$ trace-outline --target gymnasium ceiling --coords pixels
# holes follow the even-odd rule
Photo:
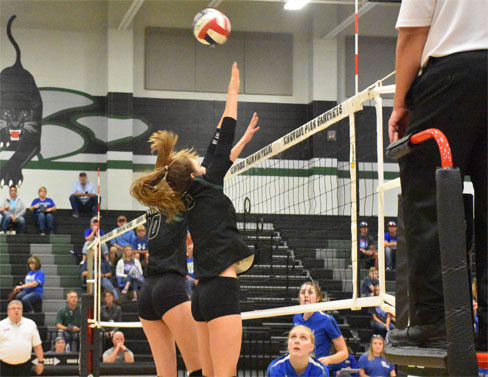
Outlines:
[[[124,29],[132,25],[141,26],[190,27],[194,15],[200,10],[210,6],[216,7],[230,18],[233,30],[254,30],[268,32],[289,32],[302,31],[313,33],[315,37],[331,38],[337,35],[354,35],[354,0],[313,0],[300,11],[284,11],[284,0],[114,0],[0,0],[0,19],[2,33],[10,16],[14,14],[18,16],[17,26],[24,28],[80,31],[87,30],[102,30],[107,28]],[[369,2],[364,0],[360,0],[359,36],[377,36],[392,37],[397,36],[394,27],[399,7],[398,3]]]

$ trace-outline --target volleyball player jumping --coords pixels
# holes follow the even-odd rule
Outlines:
[[[153,134],[150,139],[152,151],[159,152],[154,172],[143,175],[132,183],[131,194],[149,208],[146,214],[147,221],[149,260],[147,267],[147,276],[140,291],[138,303],[140,320],[151,348],[157,371],[158,377],[173,377],[177,375],[175,340],[190,376],[202,376],[201,366],[197,343],[195,339],[196,330],[185,285],[185,277],[187,273],[186,254],[187,223],[184,205],[174,206],[168,212],[164,205],[168,202],[161,199],[172,195],[172,191],[165,182],[168,172],[168,167],[177,157],[196,158],[196,154],[189,150],[184,150],[177,153],[172,152],[177,140],[176,135],[164,131]]]
[[[148,175],[144,183],[140,182],[146,200],[134,196],[147,205],[160,208],[170,220],[186,207],[188,225],[194,244],[194,262],[196,279],[200,281],[193,292],[191,310],[195,320],[198,337],[198,347],[204,376],[235,376],[240,352],[242,333],[242,322],[239,305],[239,285],[237,281],[237,274],[244,272],[252,266],[254,255],[242,239],[237,229],[235,209],[231,201],[223,192],[223,182],[225,174],[257,130],[258,116],[254,114],[244,134],[232,149],[237,117],[237,100],[240,84],[238,67],[234,61],[224,112],[201,166],[191,151],[173,152],[177,137],[170,132],[162,131],[152,135],[160,140],[161,146],[152,150],[159,150],[155,170]],[[150,249],[150,259],[154,253]],[[149,237],[153,230],[149,229]]]

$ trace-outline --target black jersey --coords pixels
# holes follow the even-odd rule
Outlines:
[[[253,254],[243,240],[237,229],[236,211],[231,201],[223,192],[223,179],[228,170],[233,165],[229,157],[235,133],[236,120],[226,116],[223,121],[220,131],[217,131],[208,149],[204,160],[207,171],[203,176],[194,178],[187,191],[185,200],[188,210],[188,225],[194,245],[194,255],[195,277],[198,279],[217,276],[231,265],[236,264],[238,274],[244,272],[252,266]]]
[[[158,275],[167,272],[176,272],[186,277],[187,271],[186,246],[187,232],[187,227],[186,214],[176,215],[171,223],[166,223],[166,217],[159,210],[148,210],[146,214],[147,222],[149,261],[147,267],[147,275],[150,276]]]

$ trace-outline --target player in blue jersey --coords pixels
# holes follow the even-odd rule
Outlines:
[[[300,325],[295,327],[289,332],[288,343],[288,354],[272,361],[267,370],[266,377],[328,377],[329,373],[326,367],[311,355],[314,349],[314,335],[310,328]]]
[[[348,353],[347,346],[337,323],[333,316],[322,311],[299,314],[296,314],[293,319],[294,326],[301,325],[309,327],[313,332],[315,339],[315,355],[320,362],[325,365],[340,363],[348,358]],[[300,305],[312,304],[323,301],[323,296],[318,284],[314,282],[306,282],[300,287],[299,296]],[[337,352],[332,355],[329,352],[332,343]]]
[[[383,354],[385,343],[384,339],[379,335],[373,335],[368,352],[362,355],[358,361],[359,373],[359,377],[367,377],[371,376],[380,377],[392,377],[396,376],[395,365],[388,362],[384,359]]]

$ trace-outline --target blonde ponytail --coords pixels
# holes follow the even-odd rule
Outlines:
[[[184,211],[185,207],[181,199],[182,194],[185,192],[191,180],[191,174],[193,170],[191,159],[196,159],[198,156],[193,150],[185,149],[175,152],[174,149],[178,140],[178,136],[172,132],[168,131],[159,131],[154,133],[149,139],[152,153],[157,152],[157,158],[154,170],[144,174],[138,178],[132,183],[130,192],[132,196],[145,206],[158,208],[166,215],[169,222],[177,214]]]

